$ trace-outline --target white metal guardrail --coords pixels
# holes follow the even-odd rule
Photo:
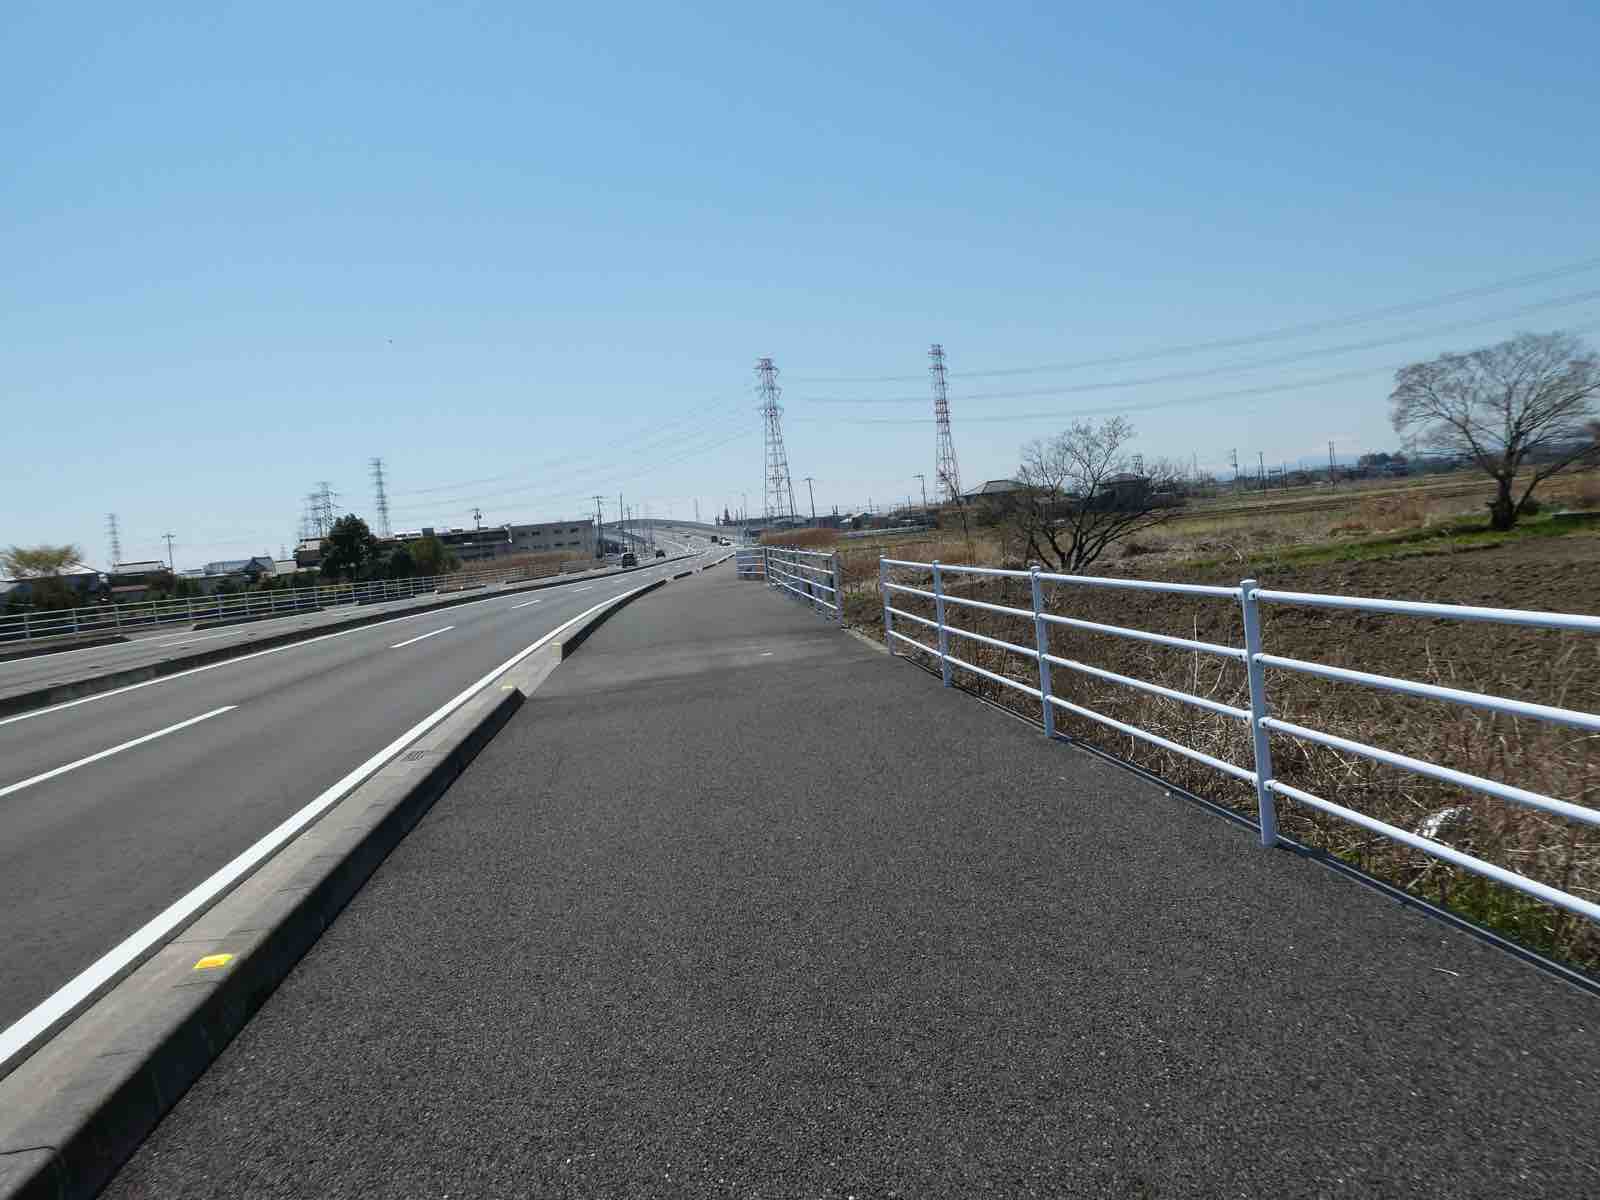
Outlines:
[[[838,624],[842,624],[842,578],[838,554],[806,550],[794,547],[757,546],[738,550],[735,571],[740,578],[764,578],[768,583],[809,604],[818,612]]]
[[[734,551],[736,576],[742,579],[765,579],[766,548],[761,546],[739,546]]]
[[[345,605],[359,605],[406,599],[437,592],[449,593],[495,584],[557,577],[559,570],[530,570],[525,567],[483,571],[462,570],[449,575],[348,583],[329,583],[305,588],[260,590],[156,601],[94,605],[51,611],[26,611],[0,615],[0,644],[56,636],[87,633],[115,633],[123,630],[200,621],[264,618]]]
[[[1269,653],[1262,644],[1260,609],[1265,604],[1304,606],[1600,633],[1600,617],[1270,590],[1248,579],[1233,587],[1103,578],[879,558],[887,647],[905,646],[937,659],[946,687],[957,668],[1028,695],[1040,703],[1045,734],[1054,736],[1058,708],[1203,764],[1255,787],[1261,843],[1270,847],[1278,841],[1275,797],[1283,796],[1567,910],[1600,922],[1600,905],[1285,783],[1274,777],[1270,739],[1273,733],[1335,749],[1466,789],[1590,825],[1600,825],[1599,810],[1272,717],[1266,669],[1288,671],[1600,732],[1600,715],[1289,658]],[[1229,646],[1089,621],[1046,611],[1042,588],[1044,583],[1212,597],[1240,605],[1244,646]],[[1249,692],[1249,710],[1051,654],[1047,635],[1055,625],[1223,657],[1245,666]],[[1254,762],[1244,767],[1055,696],[1051,672],[1058,668],[1154,694],[1239,721],[1250,728]],[[1028,579],[1033,600],[1028,610],[950,594],[946,579],[951,575]],[[960,628],[947,619],[951,605],[1008,614],[1032,622],[1033,645],[1022,645]],[[951,653],[952,636],[988,645],[1034,661],[1036,682],[1024,682],[980,667]],[[933,621],[892,604],[896,593],[933,601]],[[929,574],[931,587],[913,587],[890,578],[895,567]],[[933,631],[934,645],[896,630],[895,619]]]

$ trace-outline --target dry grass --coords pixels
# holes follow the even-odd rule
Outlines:
[[[1272,672],[1268,682],[1275,713],[1282,719],[1582,804],[1600,804],[1600,738],[1559,727],[1328,682],[1289,672]],[[1600,709],[1600,648],[1576,635],[1478,625],[1418,630],[1383,617],[1278,608],[1267,614],[1267,641],[1274,653],[1589,710]],[[1275,775],[1287,783],[1414,832],[1435,818],[1439,839],[1495,864],[1600,902],[1600,830],[1308,743],[1274,736]],[[1297,841],[1319,847],[1418,896],[1444,903],[1538,950],[1600,974],[1600,927],[1314,809],[1279,800],[1280,828]],[[1252,763],[1248,726],[1234,719],[1057,666],[1052,674],[1054,695],[1246,768]],[[1243,668],[1230,660],[1057,627],[1050,636],[1052,654],[1247,709],[1248,691]],[[1225,600],[1175,601],[1172,596],[1063,587],[1048,602],[1052,609],[1103,622],[1238,646],[1242,640],[1237,605]],[[1206,766],[1070,713],[1057,712],[1061,732],[1146,768],[1181,787],[1254,816],[1254,790]],[[1025,646],[1034,644],[1031,620],[950,604],[951,624]],[[951,653],[988,670],[1034,684],[1032,659],[952,635]],[[1024,580],[961,580],[949,592],[1017,607],[1031,606]],[[1019,693],[958,669],[960,685],[1010,709],[1040,720],[1040,704]],[[875,594],[858,596],[852,614],[864,629],[882,637],[882,612]],[[899,593],[895,606],[931,618],[931,603]],[[931,644],[931,631],[905,621],[900,631]],[[897,581],[927,586],[904,570]],[[927,664],[931,658],[897,646]]]

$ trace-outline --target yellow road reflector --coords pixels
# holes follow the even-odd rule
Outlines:
[[[220,953],[204,957],[197,961],[193,969],[198,970],[216,969],[226,966],[235,956],[230,953]]]

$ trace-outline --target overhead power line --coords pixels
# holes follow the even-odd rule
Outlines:
[[[964,423],[1003,423],[1158,410],[1296,390],[1392,374],[1406,364],[1392,364],[1379,367],[1360,368],[1309,379],[1139,403],[1125,403],[1084,408],[981,415],[964,417]],[[861,418],[802,417],[790,419],[814,423],[857,425],[923,425],[927,418]],[[1600,328],[1600,320],[1572,327],[1571,333],[1590,332]]]
[[[1533,273],[1512,277],[1419,300],[1381,307],[1335,318],[1282,327],[1241,336],[1153,348],[1112,356],[973,371],[951,372],[953,378],[998,377],[1075,370],[1139,362],[1153,359],[1242,347],[1336,329],[1430,309],[1600,269],[1600,256]],[[858,383],[919,382],[923,376],[904,374],[850,376],[793,376],[794,383]]]
[[[1026,389],[963,393],[957,398],[965,400],[1015,399],[1121,389],[1220,376],[1390,346],[1515,319],[1536,312],[1600,300],[1600,288],[1532,303],[1485,317],[1462,320],[1411,332],[1211,367],[1127,379]],[[799,403],[816,404],[925,404],[924,397],[907,395],[894,397],[801,397]]]

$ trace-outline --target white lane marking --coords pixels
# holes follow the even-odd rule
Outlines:
[[[568,629],[623,598],[644,590],[635,588],[607,598],[555,628],[489,672],[341,778],[281,824],[145,924],[0,1033],[0,1076],[37,1040],[144,959],[302,831],[351,790],[371,776],[399,752],[451,714],[500,676]]]
[[[395,649],[403,648],[414,644],[455,628],[454,625],[441,628],[412,638],[389,647]]]
[[[540,598],[517,604],[512,606],[512,611],[542,602],[542,598]]]
[[[219,633],[190,638],[187,637],[180,641],[155,643],[158,647],[166,648],[179,646],[236,635],[240,631],[230,630]]]
[[[391,624],[438,614],[436,610],[432,612],[412,613],[372,624],[303,639],[280,646],[253,652],[141,682],[0,719],[0,727],[16,722],[54,713],[158,684],[166,683],[199,673],[237,664],[268,655],[296,649],[337,638],[370,631]],[[500,598],[485,597],[466,602],[456,607],[464,608]]]
[[[40,783],[189,727],[234,709],[237,705],[227,705],[206,713],[117,745],[43,773],[0,788],[0,798]]]
[[[576,592],[580,592],[590,590],[592,590],[593,585],[587,585],[589,586],[580,587],[573,589]]]

